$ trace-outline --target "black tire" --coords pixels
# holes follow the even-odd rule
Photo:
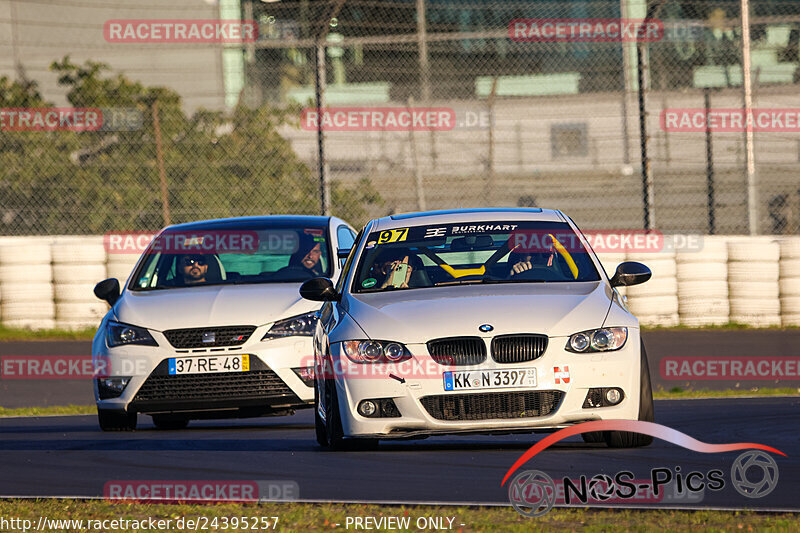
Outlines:
[[[157,429],[164,430],[174,430],[185,429],[189,423],[189,419],[184,417],[171,415],[152,415],[153,422]]]
[[[638,420],[652,422],[654,421],[654,406],[648,360],[644,344],[642,340],[641,345],[640,399]],[[631,432],[609,431],[604,433],[604,439],[608,447],[613,448],[630,448],[648,446],[653,442],[653,436]]]
[[[319,416],[319,405],[320,401],[317,384],[315,382],[314,389],[314,406],[316,439],[318,444],[323,447],[328,447],[328,442],[325,421]]]
[[[327,447],[332,450],[336,451],[353,450],[366,450],[375,449],[378,444],[378,439],[368,438],[344,438],[342,423],[335,381],[331,379],[325,380],[326,412],[326,420],[325,429],[327,440]]]
[[[601,443],[605,442],[604,432],[591,432],[589,433],[582,433],[581,436],[584,442],[590,444],[594,444]]]
[[[137,423],[137,414],[123,411],[108,410],[98,409],[98,421],[101,430],[106,432],[113,431],[135,431]]]
[[[338,396],[334,379],[325,379],[325,408],[326,418],[325,422],[326,444],[330,449],[336,450],[340,450],[344,448],[344,439],[338,400]]]

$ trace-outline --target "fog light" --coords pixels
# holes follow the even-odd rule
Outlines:
[[[297,375],[306,386],[311,387],[314,385],[314,381],[315,377],[314,370],[315,370],[314,366],[307,367],[293,368],[294,373]]]
[[[595,408],[612,406],[617,405],[624,399],[624,394],[621,388],[615,387],[611,388],[590,388],[582,406],[584,408]]]
[[[105,377],[101,378],[97,378],[98,397],[102,400],[119,397],[125,389],[131,378],[129,377]]]
[[[361,415],[366,417],[370,417],[374,415],[377,411],[377,407],[374,402],[369,400],[365,400],[360,403],[358,410]]]
[[[618,404],[621,399],[621,394],[619,390],[611,388],[606,391],[605,395],[607,402],[613,405]]]

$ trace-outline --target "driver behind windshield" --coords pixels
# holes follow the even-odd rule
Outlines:
[[[418,259],[408,248],[402,247],[396,248],[388,248],[381,251],[376,258],[372,267],[372,275],[377,279],[380,284],[380,288],[386,288],[390,286],[397,288],[409,288],[409,283],[414,266]]]
[[[553,252],[545,252],[525,253],[513,252],[509,254],[508,262],[509,268],[509,278],[513,278],[518,275],[534,268],[547,268],[552,267],[555,259]]]
[[[322,275],[321,260],[322,251],[320,243],[315,241],[313,236],[305,233],[299,233],[299,238],[298,249],[289,259],[289,267],[300,267],[305,269],[315,277]]]
[[[197,254],[181,255],[177,257],[177,269],[180,274],[180,279],[183,285],[192,285],[205,283],[208,272],[208,259],[205,255]]]

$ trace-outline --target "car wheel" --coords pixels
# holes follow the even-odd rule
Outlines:
[[[378,439],[364,438],[356,438],[346,439],[344,438],[338,399],[335,383],[333,379],[325,380],[326,411],[326,422],[325,429],[327,440],[327,445],[330,449],[338,451],[347,450],[365,450],[377,448],[378,443]]]
[[[159,429],[164,430],[174,430],[183,429],[187,427],[189,423],[189,419],[184,417],[165,415],[153,415],[152,417],[154,425]]]
[[[641,347],[640,402],[638,420],[652,422],[654,421],[654,407],[648,360],[643,341]],[[604,439],[608,447],[615,448],[629,448],[647,446],[653,442],[653,436],[632,432],[610,431],[604,433]]]
[[[326,443],[329,448],[336,450],[343,449],[344,445],[343,431],[339,409],[338,396],[334,379],[325,379],[325,408],[326,418],[325,425]]]
[[[602,443],[605,442],[604,432],[592,432],[588,433],[582,433],[581,436],[584,442],[590,444]]]
[[[137,413],[129,413],[122,411],[108,410],[98,409],[98,419],[99,425],[102,431],[132,431],[136,429],[137,421]]]
[[[317,385],[315,383],[314,390],[314,402],[315,424],[316,439],[319,445],[326,448],[328,445],[327,434],[324,420],[320,417],[319,412],[320,399]]]

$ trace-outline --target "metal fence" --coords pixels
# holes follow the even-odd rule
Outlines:
[[[481,206],[543,206],[563,209],[585,228],[653,228],[668,232],[796,234],[800,225],[800,107],[796,103],[800,32],[800,1],[755,1],[741,17],[743,0],[558,0],[309,0],[268,2],[244,0],[182,0],[173,6],[91,0],[0,2],[0,46],[8,50],[0,81],[0,106],[5,112],[0,141],[0,232],[7,235],[84,233],[157,228],[168,222],[261,213],[334,213],[360,225],[370,217],[410,210]],[[140,38],[114,39],[108,21],[211,18],[256,20],[259,37],[223,43],[147,42]],[[102,111],[102,126],[42,131],[9,127],[9,111],[50,106]],[[720,121],[746,117],[748,113],[769,123],[722,127]],[[131,65],[138,56],[150,57],[151,66]],[[86,60],[109,63],[108,71]]]

